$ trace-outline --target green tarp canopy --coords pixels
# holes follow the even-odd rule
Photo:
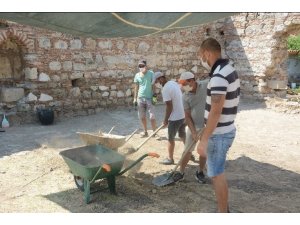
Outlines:
[[[57,13],[5,13],[1,12],[0,15],[0,19],[3,19],[18,23],[47,29],[77,36],[81,36],[97,38],[137,37],[147,35],[152,35],[156,34],[194,26],[201,24],[212,22],[219,19],[232,16],[235,13]]]

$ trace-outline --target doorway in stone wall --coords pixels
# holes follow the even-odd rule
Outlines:
[[[17,44],[12,38],[10,38],[1,43],[0,48],[0,85],[2,88],[5,87],[15,87],[17,83],[24,80],[24,75],[23,71],[24,67],[23,52],[22,47]]]
[[[291,88],[294,89],[298,86],[299,88],[300,82],[300,34],[299,35],[290,35],[287,40],[288,52],[287,66],[288,68],[288,83]],[[299,29],[299,34],[300,32],[300,30]]]

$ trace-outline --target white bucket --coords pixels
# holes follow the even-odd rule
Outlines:
[[[291,87],[292,89],[296,89],[296,83],[291,83]]]

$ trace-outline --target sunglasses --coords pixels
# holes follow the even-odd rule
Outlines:
[[[140,65],[137,67],[142,68],[146,67],[144,66],[146,65]]]

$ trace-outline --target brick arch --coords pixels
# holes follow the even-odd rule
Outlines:
[[[26,37],[28,36],[26,35],[21,32],[20,32],[13,28],[8,28],[8,29],[1,31],[0,32],[0,45],[7,40],[11,38],[12,39],[19,45],[24,48],[27,49],[29,49],[31,46],[32,45],[30,40]]]

